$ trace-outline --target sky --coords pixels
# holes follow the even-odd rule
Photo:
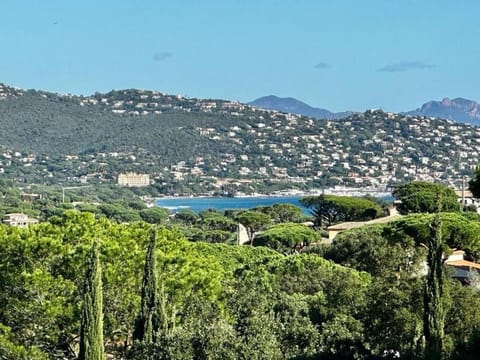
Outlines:
[[[407,111],[418,107],[426,101],[460,97],[480,101],[480,28],[478,21],[480,1],[474,0],[186,0],[165,1],[161,0],[0,0],[0,38],[0,83],[24,88],[85,95],[117,89],[140,88],[199,98],[219,98],[247,102],[259,97],[272,94],[283,97],[294,97],[311,105],[337,111],[379,108],[390,111]]]

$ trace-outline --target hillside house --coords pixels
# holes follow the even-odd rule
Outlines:
[[[480,200],[474,197],[470,190],[456,190],[455,192],[460,203],[467,207],[471,205],[472,205],[476,206],[477,210],[477,214],[478,212],[480,215]]]
[[[327,227],[329,237],[328,238],[328,242],[330,243],[333,241],[337,234],[343,231],[349,230],[357,228],[368,225],[379,224],[385,224],[394,221],[398,220],[402,217],[397,213],[395,208],[391,208],[389,216],[379,218],[367,221],[347,222],[337,224]]]
[[[37,219],[29,218],[29,216],[25,214],[21,213],[8,213],[10,214],[5,214],[3,218],[3,223],[7,225],[23,228],[27,228],[30,225],[39,223]]]
[[[477,287],[480,286],[480,264],[471,261],[465,260],[465,252],[461,250],[456,250],[445,260],[445,264],[452,270],[451,276],[456,279],[460,281],[463,285],[469,285]]]

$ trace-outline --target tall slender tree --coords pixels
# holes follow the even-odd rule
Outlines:
[[[144,343],[144,345],[149,345],[155,343],[157,334],[160,328],[159,309],[158,286],[156,272],[156,257],[155,253],[156,247],[156,230],[154,227],[149,234],[149,243],[146,255],[141,293],[141,310],[136,322],[133,337],[134,335],[134,340],[138,340]]]
[[[103,337],[103,303],[101,265],[99,259],[98,241],[94,241],[87,259],[87,264],[85,274],[85,279],[83,291],[83,299],[80,338],[80,343],[79,360],[105,360]]]
[[[444,272],[443,271],[443,255],[445,248],[442,237],[441,227],[442,225],[440,216],[441,202],[441,195],[437,192],[437,208],[435,216],[430,226],[430,235],[427,240],[428,251],[427,262],[429,270],[427,276],[424,297],[424,325],[425,347],[425,358],[431,360],[439,360],[442,358],[444,335],[445,311],[443,304]]]

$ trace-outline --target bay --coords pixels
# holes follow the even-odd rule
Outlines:
[[[156,199],[155,204],[156,206],[169,209],[174,212],[177,212],[183,209],[189,209],[198,213],[203,210],[212,209],[221,211],[229,209],[249,209],[260,206],[268,206],[279,203],[286,204],[292,204],[301,208],[306,215],[310,215],[309,210],[300,204],[300,200],[303,196],[267,196],[263,197],[236,197],[232,198],[218,197],[190,197],[164,198]]]

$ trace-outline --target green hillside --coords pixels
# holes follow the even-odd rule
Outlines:
[[[236,124],[231,117],[198,113],[194,114],[184,112],[155,115],[138,116],[115,114],[98,106],[82,106],[76,98],[69,98],[53,95],[45,96],[36,92],[28,92],[22,96],[0,101],[0,124],[3,130],[0,134],[0,143],[15,150],[50,154],[62,154],[81,153],[87,151],[100,151],[113,150],[125,147],[140,146],[174,161],[210,150],[210,143],[193,132],[194,126],[226,126]],[[235,151],[235,147],[230,144],[221,144],[217,149],[221,151]]]
[[[302,116],[258,109],[252,106],[230,101],[193,99],[143,90],[121,90],[87,97],[62,95],[30,90],[26,91],[0,86],[0,143],[8,154],[0,155],[6,173],[25,182],[38,178],[42,171],[57,181],[75,181],[79,176],[101,172],[109,179],[119,172],[130,170],[145,172],[166,179],[174,177],[181,180],[187,177],[231,178],[285,183],[371,185],[378,187],[409,180],[440,181],[458,188],[462,175],[469,176],[480,158],[479,145],[480,129],[476,127],[428,117],[387,113],[378,110],[355,114],[341,120],[316,120]],[[16,161],[22,166],[32,167],[27,171],[12,171],[7,167]],[[78,163],[72,163],[69,159],[73,156],[80,156]],[[11,161],[14,152],[22,153]]]

